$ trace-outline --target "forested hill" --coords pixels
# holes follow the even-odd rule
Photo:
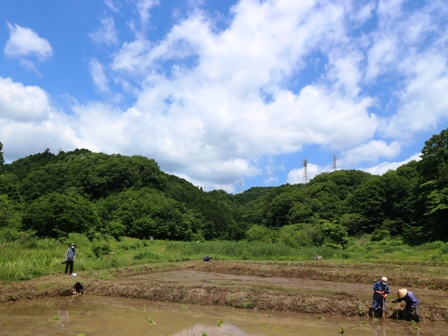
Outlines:
[[[417,244],[433,240],[448,241],[448,129],[428,140],[422,150],[422,160],[413,161],[381,176],[372,175],[358,170],[342,170],[318,175],[306,185],[285,185],[277,187],[257,187],[235,195],[220,190],[205,192],[185,180],[162,172],[155,161],[141,156],[108,155],[83,149],[52,154],[49,150],[23,158],[9,164],[3,164],[2,147],[0,142],[0,237],[14,237],[15,233],[28,229],[43,237],[63,237],[73,232],[90,235],[99,232],[117,237],[124,236],[176,240],[258,240],[285,243],[292,246],[324,244],[342,248],[350,237],[366,233],[378,240],[391,236],[400,236],[408,243]]]

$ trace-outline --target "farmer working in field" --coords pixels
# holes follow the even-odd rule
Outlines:
[[[74,261],[76,257],[76,253],[75,244],[73,243],[72,242],[66,253],[65,261],[64,261],[66,265],[65,272],[66,275],[68,270],[70,271],[70,276],[73,272]]]
[[[80,294],[84,294],[84,287],[80,282],[76,282],[74,286],[73,287],[73,294],[76,295]]]
[[[404,300],[406,303],[406,305],[403,311],[403,318],[408,321],[409,315],[413,310],[413,312],[415,317],[415,321],[418,322],[420,321],[419,305],[419,301],[418,299],[413,292],[409,291],[406,289],[399,289],[397,295],[397,299],[396,299],[392,301],[393,303],[400,302]]]
[[[373,314],[382,316],[383,317],[384,311],[385,313],[386,298],[390,291],[389,288],[386,277],[382,277],[380,281],[375,282],[373,289],[374,293],[373,294],[373,299],[372,310]],[[381,314],[376,314],[379,313]]]

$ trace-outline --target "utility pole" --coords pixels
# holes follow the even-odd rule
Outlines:
[[[337,167],[337,158],[335,153],[333,156],[333,171],[336,171]]]
[[[242,191],[243,182],[241,179],[239,186],[239,193],[243,192]]]

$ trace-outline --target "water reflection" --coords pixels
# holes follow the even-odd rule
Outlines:
[[[248,336],[259,336],[260,334],[254,335],[256,334],[250,334],[246,333],[241,329],[236,326],[231,324],[225,323],[218,327],[214,327],[203,324],[197,324],[191,327],[189,327],[173,335],[174,336],[182,336],[201,335],[208,334],[206,335],[221,336],[226,336],[230,335],[237,336],[241,335]]]
[[[58,310],[58,323],[60,324],[61,328],[64,328],[64,326],[68,319],[68,311],[66,310]]]
[[[75,296],[25,301],[0,305],[0,335],[40,335],[71,336],[80,334],[91,335],[110,335],[193,336],[203,335],[214,336],[294,336],[298,335],[323,336],[340,334],[343,329],[350,336],[372,335],[377,336],[420,335],[420,331],[415,324],[399,321],[336,317],[281,313],[266,313],[232,308],[189,306],[177,304],[157,303],[145,300],[136,300],[87,296],[79,297]],[[419,325],[424,331],[423,335],[428,336],[445,334],[446,323],[438,325],[425,323]],[[58,319],[54,319],[57,313]]]

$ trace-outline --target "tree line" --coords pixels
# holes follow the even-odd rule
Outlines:
[[[17,239],[23,231],[41,237],[62,238],[74,232],[93,237],[97,231],[117,238],[125,236],[147,239],[151,238],[182,241],[199,240],[258,240],[268,242],[281,242],[291,246],[324,245],[342,248],[353,238],[368,233],[374,241],[396,236],[410,244],[419,244],[435,240],[448,241],[448,128],[426,141],[419,161],[412,161],[380,176],[374,175],[358,170],[341,170],[317,175],[306,185],[299,184],[274,187],[255,187],[236,195],[220,190],[207,192],[176,176],[163,172],[155,161],[142,156],[107,155],[82,149],[54,154],[49,150],[5,164],[0,141],[0,238],[8,240]]]

